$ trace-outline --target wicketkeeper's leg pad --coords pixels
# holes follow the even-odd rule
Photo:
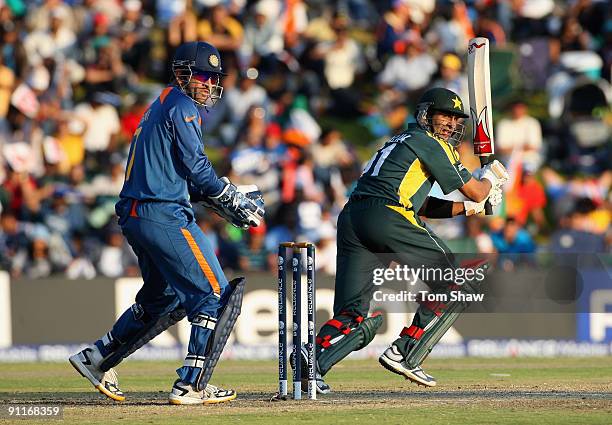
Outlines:
[[[323,376],[337,363],[354,351],[357,351],[367,346],[374,338],[377,331],[383,323],[383,318],[380,314],[365,318],[346,312],[342,312],[324,324],[319,333],[316,340],[316,347],[317,351],[316,355],[318,368],[319,373]]]
[[[202,375],[197,385],[201,389],[205,388],[211,377],[239,315],[240,315],[246,281],[244,277],[233,279],[229,282],[227,290],[231,290],[228,296],[222,298],[222,304],[217,321],[217,325],[213,334],[208,341]]]
[[[149,317],[144,323],[144,325],[137,334],[132,337],[129,341],[122,342],[110,355],[106,357],[100,366],[101,370],[106,371],[117,365],[123,360],[174,324],[180,321],[187,315],[183,308],[179,307],[168,313],[163,315],[155,319]]]

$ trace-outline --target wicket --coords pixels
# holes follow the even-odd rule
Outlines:
[[[315,355],[315,315],[316,311],[315,296],[315,249],[314,244],[307,242],[284,242],[279,245],[278,260],[278,299],[279,343],[278,347],[279,361],[279,397],[285,397],[288,391],[287,366],[287,316],[286,303],[287,299],[286,272],[287,249],[292,249],[292,311],[293,333],[292,337],[294,366],[293,371],[293,399],[301,399],[301,365],[302,361],[301,354],[301,331],[302,323],[301,276],[302,266],[301,257],[302,249],[306,249],[306,278],[308,337],[306,346],[308,354],[308,399],[316,400]]]

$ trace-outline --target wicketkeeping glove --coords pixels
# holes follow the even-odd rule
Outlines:
[[[265,206],[263,197],[256,185],[234,186],[227,177],[220,178],[226,185],[219,195],[207,197],[201,201],[203,205],[212,209],[229,222],[236,227],[246,229],[259,226],[265,214]]]

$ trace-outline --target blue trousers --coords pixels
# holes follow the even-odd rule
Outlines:
[[[210,244],[195,221],[192,209],[176,203],[158,202],[141,202],[123,199],[115,207],[123,233],[137,256],[144,283],[136,297],[136,303],[121,316],[108,334],[95,343],[105,356],[118,349],[129,349],[128,345],[151,324],[161,317],[180,307],[184,309],[192,326],[187,355],[183,366],[176,371],[182,381],[197,386],[199,381],[208,340],[216,324],[217,315],[228,284],[225,276]]]

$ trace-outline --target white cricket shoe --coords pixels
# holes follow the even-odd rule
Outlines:
[[[113,368],[105,372],[98,368],[102,362],[103,358],[99,350],[95,345],[91,345],[83,350],[69,357],[69,360],[73,367],[84,377],[89,380],[96,389],[108,397],[116,401],[125,401],[124,393],[118,388],[118,377]]]
[[[173,385],[173,387],[169,397],[170,404],[179,405],[210,404],[221,403],[231,401],[237,397],[237,393],[232,389],[227,390],[208,384],[203,391],[197,391],[189,384],[183,382],[178,378]]]
[[[431,387],[436,386],[436,380],[433,376],[429,375],[419,366],[415,368],[410,368],[404,358],[395,345],[391,345],[379,358],[379,362],[383,367],[392,372],[403,376],[407,379],[420,385]]]

